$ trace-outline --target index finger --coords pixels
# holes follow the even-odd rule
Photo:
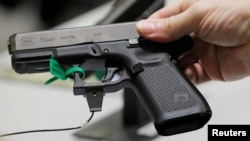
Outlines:
[[[179,14],[180,13],[181,13],[187,9],[194,3],[199,0],[178,0],[178,1],[172,4],[168,5],[165,7],[157,11],[147,18],[150,19],[159,19],[168,17]]]

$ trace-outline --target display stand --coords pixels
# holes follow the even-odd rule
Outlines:
[[[93,124],[74,134],[75,135],[80,138],[87,140],[104,141],[102,140],[109,141],[150,141],[157,137],[158,135],[155,130],[153,124],[150,120],[147,114],[141,105],[133,91],[129,89],[125,89],[124,92],[124,106],[122,110],[114,113],[107,117],[94,124]]]

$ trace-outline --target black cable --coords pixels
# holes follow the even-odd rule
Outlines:
[[[14,135],[23,134],[28,133],[43,132],[48,132],[57,131],[61,131],[72,130],[81,128],[81,126],[77,127],[71,128],[55,129],[49,129],[39,130],[35,130],[25,131],[12,133],[0,135],[0,137],[2,137]]]
[[[81,126],[70,128],[53,129],[49,129],[37,130],[24,131],[11,133],[0,135],[0,137],[4,137],[14,135],[29,133],[42,132],[47,132],[62,131],[73,130],[82,128],[83,127],[84,127],[90,122],[94,115],[94,112],[92,112],[91,116],[89,118],[86,122],[86,123]]]
[[[92,119],[94,115],[94,112],[92,112],[92,113],[88,120],[87,121],[88,124]]]

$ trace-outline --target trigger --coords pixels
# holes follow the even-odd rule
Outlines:
[[[118,68],[107,68],[106,74],[102,81],[103,82],[111,81],[114,76],[115,72],[119,71],[118,70]]]

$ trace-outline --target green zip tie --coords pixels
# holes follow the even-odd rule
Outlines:
[[[62,80],[66,80],[70,74],[77,72],[82,74],[82,79],[85,75],[85,70],[83,68],[79,67],[74,67],[70,68],[65,71],[65,70],[61,64],[56,60],[55,60],[53,56],[52,56],[49,62],[50,62],[50,73],[55,77],[53,77],[45,82],[45,85],[51,84],[53,82],[59,79]]]

